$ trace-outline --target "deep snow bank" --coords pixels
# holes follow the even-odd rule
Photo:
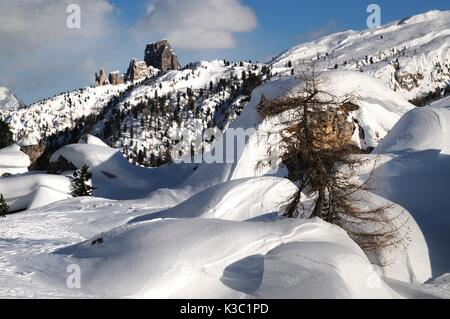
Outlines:
[[[0,193],[4,195],[5,198],[10,206],[10,211],[14,211],[28,209],[32,209],[44,206],[54,202],[70,198],[70,181],[67,177],[54,175],[35,174],[37,175],[30,175],[14,176],[0,179]]]
[[[271,298],[288,299],[293,297],[301,299],[344,299],[359,298],[357,299],[399,297],[383,282],[372,266],[368,263],[365,255],[343,241],[304,241],[288,243],[279,246],[269,252],[264,259],[264,273],[261,285],[254,295],[264,299]]]
[[[401,151],[415,151],[436,150],[440,151],[444,154],[450,155],[450,107],[441,106],[443,107],[435,107],[417,108],[407,113],[395,126],[392,131],[380,144],[374,151],[379,154],[384,153],[389,153]]]
[[[263,256],[273,249],[285,243],[301,242],[315,251],[321,250],[314,258],[317,268],[310,268],[311,260],[298,258],[294,263],[303,270],[303,275],[314,277],[321,273],[327,278],[340,278],[328,290],[324,289],[324,281],[309,280],[308,285],[313,296],[322,297],[337,295],[343,291],[350,291],[352,296],[375,298],[379,297],[388,298],[393,296],[392,291],[384,285],[359,247],[340,229],[318,220],[302,221],[292,221],[288,220],[266,223],[256,222],[252,223],[202,219],[183,219],[146,222],[117,228],[95,238],[103,237],[103,245],[92,245],[92,240],[60,250],[57,254],[65,258],[65,262],[78,264],[83,270],[83,293],[112,297],[183,298],[220,298],[253,296],[251,289],[255,279],[264,275],[256,268],[246,269],[245,258],[258,255]],[[348,273],[342,273],[343,268],[355,270],[355,266],[361,277],[348,279]],[[247,274],[239,289],[235,286],[235,280],[245,273]],[[382,284],[370,287],[373,278]],[[328,265],[331,258],[339,267]],[[288,294],[288,298],[295,298],[297,294]],[[46,269],[49,273],[55,269]],[[274,293],[265,296],[276,296]],[[53,267],[61,264],[54,263]],[[367,280],[363,280],[366,273]]]
[[[180,183],[190,175],[193,171],[193,166],[185,165],[166,165],[157,169],[153,169],[140,167],[130,164],[118,149],[114,149],[109,147],[100,140],[92,136],[88,136],[87,141],[90,144],[76,144],[68,145],[55,152],[51,158],[51,162],[56,162],[61,157],[72,163],[75,167],[80,168],[85,165],[89,166],[93,174],[93,184],[98,189],[93,192],[95,196],[115,199],[132,199],[141,198],[158,189],[175,186]]]
[[[231,124],[224,134],[218,139],[213,150],[204,157],[207,158],[219,158],[221,163],[199,165],[198,169],[188,178],[184,184],[176,188],[181,193],[187,193],[191,196],[209,187],[228,181],[265,175],[286,176],[285,170],[280,170],[278,166],[260,165],[268,160],[268,150],[279,142],[276,131],[280,129],[280,117],[263,119],[257,110],[262,97],[272,100],[284,95],[295,94],[304,83],[293,77],[287,77],[262,85],[253,91],[252,98],[239,118]],[[354,93],[360,97],[359,105],[361,109],[351,114],[354,119],[365,133],[361,140],[356,132],[354,142],[364,148],[376,146],[381,139],[387,134],[404,113],[414,107],[388,88],[380,81],[358,72],[340,71],[330,71],[322,74],[327,83],[324,88],[338,96]],[[236,135],[245,137],[246,141],[243,145],[236,144]],[[231,162],[227,161],[228,157],[235,160]]]
[[[13,175],[16,174],[20,174],[28,172],[28,168],[31,164],[29,157],[19,149],[21,148],[17,145],[12,145],[7,147],[0,150],[0,177],[5,174],[9,174]]]
[[[382,164],[376,170],[377,193],[383,197],[395,202],[400,203],[409,211],[418,224],[424,235],[429,248],[433,276],[437,276],[450,271],[450,252],[445,243],[450,242],[450,199],[448,195],[450,176],[450,141],[448,128],[450,123],[450,102],[438,101],[434,106],[412,110],[406,114],[393,129],[383,142],[375,149],[375,153],[380,154],[392,153],[389,160],[384,160]],[[388,159],[388,155],[382,155]]]
[[[213,218],[239,221],[252,220],[260,218],[275,219],[278,215],[282,207],[295,192],[297,188],[293,183],[286,179],[271,177],[242,179],[224,183],[210,188],[193,196],[179,205],[175,207],[162,212],[146,215],[137,218],[132,222],[137,222],[162,218]]]

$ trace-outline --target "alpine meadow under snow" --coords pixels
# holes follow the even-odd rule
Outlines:
[[[217,60],[190,64],[183,68],[161,72],[152,68],[152,73],[138,80],[79,89],[25,106],[7,89],[0,88],[0,118],[11,128],[13,144],[0,150],[0,188],[11,213],[0,219],[0,297],[15,298],[433,298],[450,298],[450,141],[450,11],[433,11],[388,24],[375,30],[340,32],[288,50],[268,64]],[[289,201],[298,189],[282,156],[269,162],[270,149],[281,144],[279,134],[289,113],[267,118],[261,114],[261,105],[280,98],[294,96],[307,85],[299,75],[313,65],[323,89],[339,97],[354,93],[357,98],[351,108],[337,114],[350,125],[349,140],[357,152],[353,156],[365,162],[353,178],[363,184],[370,177],[371,190],[359,190],[357,194],[366,200],[359,205],[369,209],[384,206],[398,227],[402,241],[377,253],[366,251],[342,228],[319,219],[289,219],[284,216]],[[73,172],[87,166],[92,174],[93,197],[72,197]],[[71,289],[67,280],[74,265],[82,271],[80,289]],[[308,207],[316,195],[302,194],[301,204]],[[206,129],[221,132],[212,138],[201,139]],[[243,145],[237,145],[236,132],[246,132]]]

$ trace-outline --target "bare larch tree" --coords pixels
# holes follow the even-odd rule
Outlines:
[[[298,184],[298,191],[290,198],[284,216],[291,218],[311,218],[318,217],[330,223],[340,226],[366,251],[377,253],[384,249],[401,243],[405,238],[399,235],[399,228],[403,226],[394,221],[397,217],[386,214],[389,206],[378,207],[368,210],[361,209],[364,200],[362,195],[368,190],[371,177],[365,182],[357,182],[355,178],[355,169],[367,162],[354,155],[358,148],[350,142],[354,129],[354,124],[348,121],[349,112],[357,110],[359,98],[353,93],[338,97],[329,91],[329,79],[313,71],[300,75],[299,80],[302,85],[298,91],[272,101],[263,98],[259,110],[264,117],[280,116],[282,128],[283,162],[289,167],[289,178]],[[312,207],[305,207],[302,202],[302,194],[314,199]],[[373,176],[375,164],[369,175]]]

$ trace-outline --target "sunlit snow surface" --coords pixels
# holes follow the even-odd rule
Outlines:
[[[14,194],[22,194],[21,203],[29,210],[0,219],[0,297],[15,297],[212,298],[419,298],[450,297],[450,258],[449,249],[450,205],[448,193],[450,177],[449,144],[450,100],[444,99],[425,109],[416,109],[406,101],[411,95],[400,89],[395,92],[390,89],[388,62],[384,72],[377,61],[377,68],[365,65],[369,72],[333,71],[322,74],[329,79],[330,89],[338,95],[354,91],[360,95],[360,110],[351,114],[366,133],[362,140],[356,133],[353,141],[361,146],[376,147],[375,154],[363,157],[379,161],[375,179],[377,186],[373,193],[364,193],[371,206],[394,202],[390,214],[401,213],[409,230],[409,242],[388,252],[391,262],[380,271],[343,230],[319,220],[286,220],[281,217],[284,205],[296,188],[286,177],[286,169],[275,170],[260,164],[275,141],[269,133],[279,128],[280,118],[262,119],[257,110],[262,94],[269,99],[295,92],[302,84],[294,77],[284,77],[257,88],[242,114],[229,128],[255,129],[234,163],[165,165],[154,170],[130,165],[120,153],[92,136],[85,143],[66,146],[55,154],[52,160],[64,157],[78,167],[88,164],[92,170],[96,197],[70,199],[56,198],[48,205],[32,196],[36,185],[50,186],[67,196],[67,177],[54,175],[52,182],[46,174],[20,175],[0,180],[2,191],[11,191],[7,184],[16,179]],[[368,44],[353,44],[361,34],[352,31],[290,50],[273,64],[281,73],[288,59],[295,63],[305,58],[303,52],[315,57],[318,51],[325,52],[338,45],[346,51],[335,50],[335,55],[349,60],[357,45],[362,48],[357,56],[373,51],[370,46],[385,50],[384,43],[401,29],[403,35],[414,31],[422,35],[403,45],[413,48],[426,45],[426,51],[446,55],[448,44],[448,13],[432,12],[383,29],[383,42],[378,31],[362,32],[364,41],[372,39]],[[66,282],[70,275],[67,270],[71,264],[80,267],[81,289],[69,289]],[[428,57],[416,56],[400,60],[408,68],[419,65],[429,68]],[[412,95],[427,89],[432,82],[427,79]],[[363,180],[368,173],[362,170],[359,177]],[[63,112],[62,123],[71,117]],[[227,143],[226,136],[215,143]],[[97,105],[87,105],[86,113]],[[445,31],[429,32],[438,27]],[[205,85],[203,79],[196,84]]]

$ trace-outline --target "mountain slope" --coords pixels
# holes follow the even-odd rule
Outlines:
[[[381,80],[387,84],[390,88],[399,93],[406,99],[422,105],[427,100],[426,96],[436,92],[436,97],[450,87],[450,11],[432,11],[423,14],[390,23],[374,30],[352,31],[340,32],[293,48],[282,54],[271,63],[274,73],[282,74],[291,71],[287,66],[290,60],[295,69],[301,70],[313,62],[316,69],[321,70],[338,68],[339,69],[361,71]]]

